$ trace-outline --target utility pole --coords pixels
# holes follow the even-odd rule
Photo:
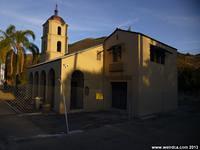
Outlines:
[[[68,117],[66,105],[66,100],[65,95],[63,91],[64,91],[63,88],[64,90],[64,86],[60,78],[59,81],[61,85],[61,89],[63,98],[63,102],[65,114],[66,130],[66,133],[69,134],[69,126]]]

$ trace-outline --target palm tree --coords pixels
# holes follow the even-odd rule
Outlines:
[[[33,53],[33,63],[37,63],[39,54],[39,50],[35,44],[31,43],[29,39],[35,40],[35,34],[30,30],[16,30],[16,28],[14,25],[10,25],[5,31],[1,30],[0,31],[0,57],[4,63],[5,61],[6,63],[6,55],[11,51],[14,53],[15,57],[15,59],[16,60],[11,59],[10,61],[12,61],[9,63],[13,64],[11,70],[15,70],[16,71],[12,71],[16,77],[20,77],[20,76],[22,73],[23,72],[26,59],[26,52],[27,50]],[[14,58],[14,57],[10,57],[13,58]],[[15,61],[14,63],[12,62]]]
[[[33,64],[37,64],[39,61],[39,49],[34,43],[30,43],[29,50],[29,52],[30,50],[33,56],[32,63]]]
[[[12,36],[15,31],[15,26],[11,25],[5,30],[7,31],[0,30],[0,58],[3,63],[5,63],[6,56],[7,54],[12,48],[11,44],[8,43],[11,43]]]

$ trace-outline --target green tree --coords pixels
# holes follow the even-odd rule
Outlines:
[[[37,63],[38,61],[39,54],[39,50],[37,46],[30,41],[30,39],[33,40],[35,40],[35,34],[30,30],[16,30],[16,28],[14,25],[10,25],[5,31],[1,30],[0,31],[0,58],[2,62],[7,63],[6,60],[7,54],[11,51],[14,53],[15,57],[10,57],[11,59],[11,64],[14,60],[14,64],[12,69],[11,67],[12,72],[12,76],[16,77],[20,77],[23,72],[25,67],[26,57],[26,51],[28,51],[32,52],[33,56],[33,62],[31,63]],[[13,61],[12,58],[15,58]]]

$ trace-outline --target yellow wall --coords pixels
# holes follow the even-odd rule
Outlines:
[[[112,36],[108,38],[104,44],[105,52],[104,60],[105,68],[105,96],[109,106],[111,107],[112,99],[112,95],[111,82],[127,82],[127,111],[131,112],[131,116],[141,116],[148,115],[156,113],[169,111],[177,108],[177,78],[176,59],[177,51],[159,42],[153,40],[145,36],[131,32],[132,33],[118,30]],[[122,61],[120,62],[124,64],[124,70],[120,72],[109,72],[109,65],[113,63],[112,60],[112,54],[107,50],[111,47],[117,44],[123,44],[122,53]],[[159,46],[171,52],[173,54],[166,53],[166,59],[165,65],[157,64],[153,62],[150,62],[150,44]]]
[[[60,22],[56,20],[50,20],[44,25],[43,30],[44,30],[42,40],[42,61],[46,61],[51,60],[58,57],[62,56],[66,53],[68,52],[68,45],[67,41],[68,41],[67,33],[67,29],[68,25],[67,24],[63,24]],[[62,46],[61,47],[61,52],[57,52],[57,42],[60,41]],[[61,27],[61,35],[58,35],[57,32],[58,27]],[[45,29],[46,28],[48,29]]]
[[[138,112],[141,116],[144,115],[173,110],[177,108],[177,77],[176,58],[177,52],[173,49],[158,42],[148,38],[144,36],[140,36],[139,39],[141,44],[141,48],[139,50],[140,57],[139,64],[139,100],[138,98],[139,106],[139,112]],[[150,44],[161,47],[162,48],[172,53],[172,54],[168,53],[164,53],[166,54],[165,60],[165,64],[164,65],[155,63],[150,61]]]
[[[105,93],[107,102],[109,107],[111,107],[112,101],[112,97],[111,82],[127,82],[127,110],[130,114],[130,116],[133,116],[136,112],[137,107],[138,91],[138,45],[137,34],[128,33],[119,31],[117,31],[104,43],[105,54],[104,58],[105,72]],[[107,50],[114,45],[118,45],[116,44],[122,44],[122,58],[121,62],[123,65],[123,71],[121,72],[110,72],[109,69],[109,64],[113,64],[112,59],[112,54],[108,51]]]
[[[54,106],[53,110],[57,111],[58,113],[59,107],[59,102],[61,99],[60,90],[61,92],[59,79],[61,78],[60,75],[61,69],[60,71],[61,67],[60,69],[61,60],[59,58],[58,60],[49,62],[50,63],[43,63],[33,66],[32,67],[28,69],[28,72],[29,76],[32,72],[33,76],[33,80],[34,80],[34,76],[37,71],[39,74],[39,85],[37,90],[39,91],[39,95],[37,96],[41,97],[42,95],[40,91],[40,87],[41,75],[42,71],[45,71],[46,77],[46,102],[48,102],[47,93],[48,95],[48,86],[49,78],[48,80],[49,72],[52,68],[53,69],[55,73],[55,88],[54,90],[55,94],[53,100],[54,98]],[[33,85],[33,91],[35,90],[34,87],[35,88]]]
[[[67,109],[68,112],[74,112],[74,110],[70,110],[71,79],[72,73],[76,70],[81,71],[84,75],[84,88],[89,86],[89,96],[85,95],[85,88],[83,92],[83,109],[78,111],[95,111],[105,109],[110,109],[112,105],[112,95],[111,82],[127,82],[127,110],[131,117],[135,117],[148,115],[161,112],[164,112],[176,109],[177,105],[177,76],[176,59],[177,51],[174,49],[159,42],[140,34],[127,32],[118,30],[105,41],[104,45],[100,45],[83,50],[69,55],[63,56],[59,59],[46,63],[42,63],[29,69],[30,72],[33,72],[45,70],[47,74],[50,68],[54,69],[56,73],[55,106],[55,110],[61,113],[64,113],[63,100],[65,96]],[[158,46],[167,50],[173,54],[166,53],[165,65],[155,63],[150,61],[150,44]],[[48,54],[54,58],[58,56],[54,53],[55,47],[52,47],[57,39],[61,38],[60,40],[65,40],[64,36],[58,37],[54,34],[58,32],[55,30],[58,24],[50,21],[49,29],[53,35],[48,35],[52,38],[49,46],[52,51],[50,53],[46,53],[46,57]],[[122,44],[122,57],[121,61],[116,63],[112,61],[112,53],[108,49],[117,44]],[[110,72],[109,70],[110,64],[124,67],[123,71],[115,72]],[[96,100],[96,93],[103,93],[104,99],[102,100]],[[101,60],[97,60],[97,53],[101,51]],[[63,86],[61,89],[58,79],[61,79]],[[66,26],[62,27],[66,29]]]
[[[64,87],[62,92],[65,95],[67,104],[67,110],[71,112],[74,110],[70,110],[70,104],[71,84],[71,77],[72,73],[76,70],[80,70],[84,75],[84,87],[89,87],[89,94],[87,97],[84,93],[83,100],[83,107],[84,111],[90,111],[99,110],[104,108],[104,100],[96,100],[96,92],[103,92],[103,75],[102,77],[103,69],[103,55],[101,52],[102,58],[101,56],[101,60],[97,60],[97,52],[99,52],[103,50],[103,45],[98,45],[100,46],[93,47],[82,51],[82,52],[69,55],[62,59],[62,63],[61,67],[62,73],[61,71],[61,76]],[[61,100],[60,106],[60,110],[61,114],[64,111],[63,108],[62,102]],[[78,111],[83,111],[81,110],[75,110]]]
[[[64,97],[65,97],[67,109],[68,112],[87,111],[94,111],[101,110],[105,108],[105,100],[97,100],[96,97],[96,93],[103,93],[103,45],[99,45],[99,46],[94,47],[72,54],[71,54],[64,56],[60,59],[54,60],[56,61],[51,61],[48,63],[43,63],[36,65],[36,66],[29,69],[29,73],[33,73],[34,74],[37,70],[40,74],[44,69],[47,75],[49,71],[52,67],[56,73],[56,77],[55,98],[55,111],[62,113],[64,113],[64,107],[63,103]],[[71,86],[71,77],[72,73],[76,70],[80,70],[84,75],[84,87],[89,87],[89,94],[87,97],[85,94],[85,88],[83,91],[83,109],[79,110],[70,110],[70,106]],[[101,60],[97,60],[97,52],[101,52]],[[62,83],[62,88],[60,85],[59,79],[61,79]]]

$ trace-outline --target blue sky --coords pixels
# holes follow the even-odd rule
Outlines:
[[[68,35],[70,43],[83,39],[83,38],[107,36],[113,32],[117,28],[128,29],[129,25],[133,31],[141,32],[172,46],[185,53],[187,52],[195,54],[200,52],[200,0],[136,0],[138,1],[130,0],[0,0],[0,29],[5,29],[8,25],[12,24],[16,25],[17,29],[30,29],[34,31],[36,35],[36,39],[35,43],[41,48],[42,25],[53,13],[56,4],[58,2],[59,14],[69,25]]]

